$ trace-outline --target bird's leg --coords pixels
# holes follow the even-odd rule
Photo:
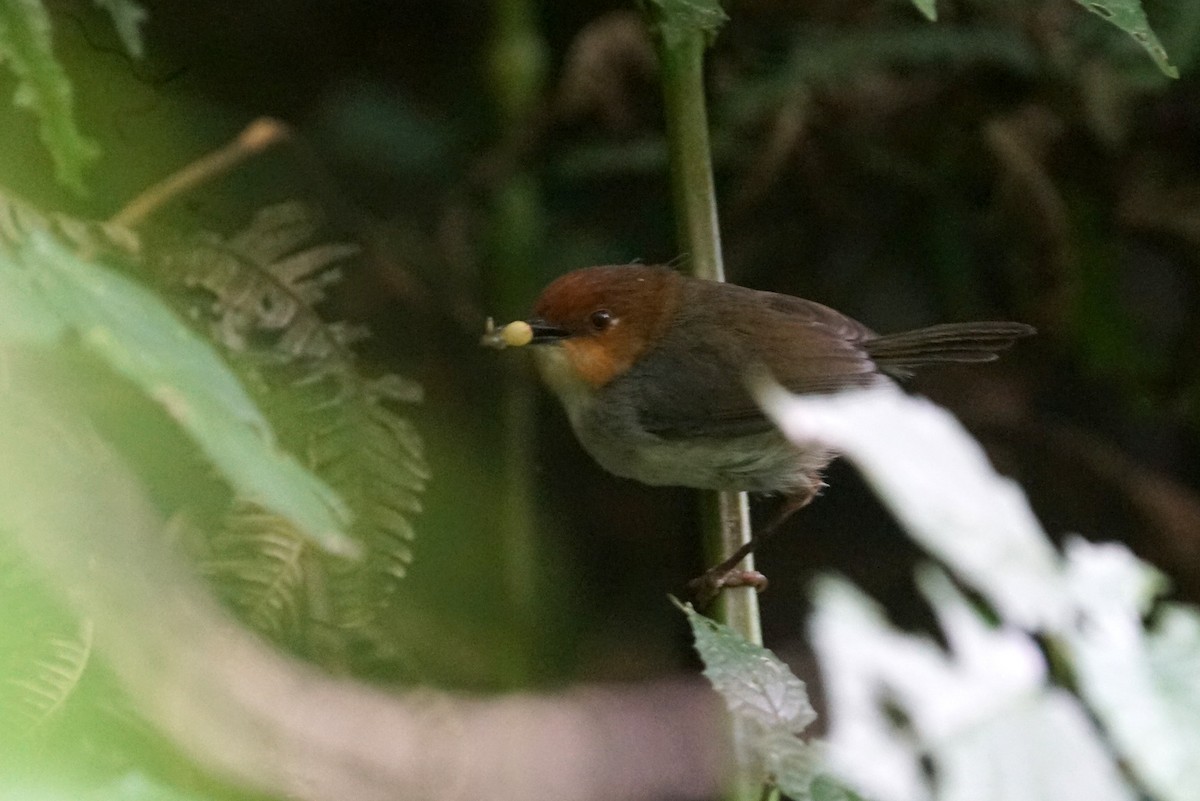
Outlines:
[[[751,538],[727,558],[688,583],[688,588],[692,590],[699,605],[704,606],[726,587],[752,586],[761,593],[767,586],[768,580],[763,574],[755,570],[743,570],[738,568],[738,564],[774,533],[793,514],[808,505],[826,485],[814,475],[805,486],[795,493],[784,497],[774,517],[758,532],[752,532]]]

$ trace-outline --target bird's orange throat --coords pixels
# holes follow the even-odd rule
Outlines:
[[[631,367],[637,355],[633,348],[620,347],[622,340],[613,335],[607,342],[594,338],[571,339],[562,343],[566,362],[578,377],[582,381],[594,390],[604,386]]]

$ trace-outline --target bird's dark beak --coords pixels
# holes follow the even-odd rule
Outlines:
[[[532,331],[533,337],[530,344],[548,344],[560,341],[568,337],[570,333],[564,329],[551,325],[541,318],[531,318],[526,321]]]
[[[499,350],[509,347],[520,347],[532,344],[549,344],[561,341],[570,335],[567,330],[550,325],[540,318],[534,318],[527,321],[518,320],[497,328],[491,318],[487,319],[484,335],[479,339],[482,346]]]

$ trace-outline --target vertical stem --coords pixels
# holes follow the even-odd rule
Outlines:
[[[706,45],[703,32],[688,36],[660,36],[659,54],[662,67],[668,143],[672,175],[672,186],[679,244],[688,248],[692,272],[696,277],[718,281],[725,281],[713,172],[711,164],[703,70],[703,56]]]
[[[662,75],[674,202],[680,243],[688,249],[694,276],[710,280],[724,280],[724,273],[704,90],[703,61],[707,32],[700,28],[689,28],[656,18],[655,6],[650,5],[647,11],[656,30]],[[747,501],[743,493],[720,493],[716,503],[710,505],[708,543],[719,562],[749,540],[750,530]],[[723,591],[723,620],[750,641],[761,645],[761,635],[757,597],[751,587]],[[752,569],[752,557],[747,557],[743,567]]]
[[[694,276],[710,280],[724,281],[724,273],[704,88],[703,56],[710,36],[725,18],[714,0],[697,16],[696,7],[704,3],[674,3],[669,0],[647,0],[644,5],[648,21],[656,36],[662,76],[673,192],[679,242],[688,252]],[[722,560],[750,539],[751,532],[746,493],[723,492],[705,498],[706,549],[713,563]],[[758,599],[753,588],[724,589],[721,596],[720,618],[751,643],[762,644]],[[739,799],[758,799],[760,786],[744,773],[738,777],[731,797]],[[732,734],[739,758],[744,756],[750,735],[735,721]],[[741,566],[753,570],[753,556],[748,556]]]
[[[497,520],[503,560],[501,570],[522,664],[517,681],[529,682],[538,662],[535,652],[542,609],[549,607],[541,597],[544,587],[538,562],[539,547],[534,499],[535,483],[532,470],[535,419],[533,385],[526,376],[507,374],[500,389],[502,413],[501,451],[505,454],[500,479],[505,504]],[[536,177],[519,167],[494,188],[491,213],[491,260],[494,266],[487,289],[492,306],[509,315],[522,307],[537,288],[542,234],[542,210],[540,190]],[[493,38],[489,55],[489,74],[493,98],[508,146],[521,137],[535,111],[545,77],[545,49],[538,30],[536,0],[493,0]]]

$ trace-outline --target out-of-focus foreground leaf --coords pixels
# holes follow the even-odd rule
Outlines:
[[[787,435],[797,442],[821,441],[851,459],[916,541],[975,585],[1008,620],[1028,628],[1056,628],[1066,619],[1067,595],[1059,570],[1060,557],[1047,539],[1020,488],[1012,481],[995,473],[985,453],[948,411],[924,399],[909,397],[898,391],[845,394],[830,398],[789,398],[781,391],[762,400]]]
[[[135,58],[141,58],[144,53],[144,44],[140,28],[147,18],[147,12],[139,5],[131,0],[94,0],[96,5],[107,11],[111,17],[115,28],[127,52]]]
[[[6,63],[19,80],[14,99],[16,104],[30,109],[39,117],[41,138],[53,156],[59,180],[77,191],[83,191],[83,169],[100,154],[97,146],[77,129],[73,116],[73,91],[70,81],[53,54],[50,17],[40,0],[6,0],[0,4],[0,63]]]
[[[991,628],[941,573],[926,571],[920,583],[938,617],[951,650],[947,654],[931,641],[901,633],[888,625],[881,610],[852,586],[841,580],[827,579],[818,587],[811,631],[820,657],[830,709],[829,759],[832,772],[877,801],[1038,801],[1132,801],[1134,797],[1078,701],[1062,689],[1045,684],[1045,664],[1033,640],[1021,631]],[[931,788],[921,766],[921,757],[931,758],[937,781]]]
[[[1195,771],[1200,764],[1200,616],[1197,609],[1173,603],[1162,607],[1148,631],[1141,622],[1150,611],[1152,601],[1166,587],[1162,576],[1119,544],[1096,545],[1077,539],[1067,544],[1068,570],[1072,588],[1081,605],[1081,621],[1064,638],[1083,693],[1114,740],[1156,798],[1166,801],[1198,801],[1200,790]]]
[[[1179,72],[1170,62],[1167,54],[1157,36],[1151,28],[1140,0],[1075,0],[1079,5],[1108,21],[1131,36],[1147,53],[1162,72],[1172,78],[1179,78]],[[937,21],[936,0],[912,0],[913,5],[930,21]]]
[[[183,791],[137,773],[131,773],[98,786],[89,783],[75,782],[64,779],[48,780],[44,777],[21,777],[7,780],[0,788],[0,801],[204,801],[208,796]]]
[[[85,261],[36,230],[21,248],[0,252],[0,285],[25,293],[5,300],[6,305],[30,309],[18,331],[4,332],[44,337],[57,329],[73,331],[90,351],[142,389],[181,426],[242,495],[289,518],[324,548],[341,553],[354,553],[354,543],[342,532],[349,515],[338,494],[278,447],[270,425],[227,366],[208,345],[183,324],[148,290],[104,267]]]
[[[813,631],[828,682],[832,719],[831,756],[844,778],[882,800],[908,801],[929,797],[917,760],[918,753],[932,756],[938,769],[938,799],[978,799],[979,775],[994,775],[995,799],[1131,797],[1074,698],[1047,683],[1045,659],[1023,628],[1038,631],[1060,646],[1068,667],[1078,678],[1079,696],[1103,724],[1115,750],[1141,782],[1163,801],[1196,801],[1195,769],[1200,763],[1200,740],[1194,729],[1200,706],[1200,614],[1192,607],[1166,606],[1158,624],[1147,628],[1142,619],[1162,585],[1159,575],[1120,545],[1069,544],[1065,559],[1055,551],[1016,484],[995,474],[979,446],[948,413],[925,400],[890,391],[872,391],[825,398],[795,398],[766,389],[759,398],[794,442],[828,446],[852,459],[910,533],[982,594],[1000,616],[1000,627],[992,630],[941,574],[924,572],[920,582],[949,642],[953,659],[945,659],[934,646],[889,631],[878,612],[853,589],[839,582],[826,583],[819,592]],[[884,712],[887,701],[898,702],[918,739],[899,732]]]
[[[937,20],[937,15],[936,0],[912,0],[913,4],[920,13],[933,23]]]

